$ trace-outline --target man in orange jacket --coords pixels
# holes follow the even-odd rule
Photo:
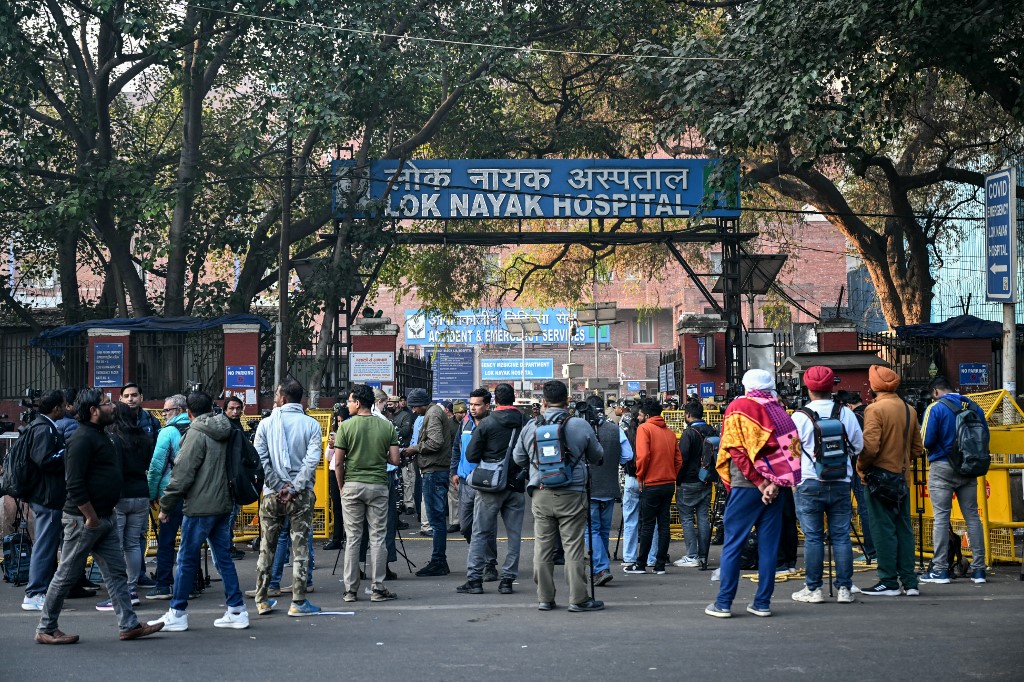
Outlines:
[[[638,561],[624,569],[625,573],[642,574],[647,573],[645,561],[652,546],[655,525],[659,526],[658,551],[654,567],[654,574],[665,575],[668,558],[670,512],[677,474],[682,464],[682,460],[675,433],[668,428],[662,416],[662,406],[657,400],[649,398],[642,402],[638,417],[639,424],[636,437],[636,477],[640,487],[640,527]]]

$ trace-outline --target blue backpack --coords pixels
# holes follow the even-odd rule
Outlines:
[[[564,414],[558,416],[551,422],[545,422],[542,417],[538,419],[535,435],[535,454],[538,471],[540,475],[540,488],[558,488],[565,487],[571,484],[573,479],[572,473],[573,465],[571,458],[571,453],[564,439],[564,426],[568,416]]]

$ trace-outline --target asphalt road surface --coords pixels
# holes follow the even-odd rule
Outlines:
[[[671,567],[666,575],[625,575],[615,560],[613,582],[597,590],[607,609],[602,612],[575,614],[565,611],[567,587],[558,568],[558,610],[539,613],[532,578],[533,541],[524,541],[520,577],[513,595],[498,595],[496,583],[485,583],[485,595],[458,595],[454,588],[464,581],[466,545],[460,536],[449,536],[448,553],[452,574],[443,578],[414,578],[402,562],[393,565],[401,578],[388,585],[400,598],[387,603],[371,603],[365,594],[354,604],[343,603],[340,575],[331,575],[336,552],[318,551],[313,602],[326,610],[354,614],[288,618],[286,596],[272,615],[258,617],[249,598],[251,626],[248,630],[220,630],[212,625],[225,609],[219,581],[188,607],[190,630],[180,633],[163,633],[135,642],[119,642],[114,613],[95,611],[94,600],[69,600],[59,625],[63,631],[81,635],[80,644],[47,648],[32,641],[39,614],[20,610],[23,589],[0,583],[0,680],[261,680],[342,679],[422,681],[429,680],[743,680],[1022,679],[1024,672],[1024,583],[1018,580],[1019,566],[994,566],[984,586],[960,579],[949,585],[922,585],[920,597],[860,597],[851,605],[795,603],[789,595],[801,587],[799,578],[776,584],[772,618],[758,618],[744,612],[755,586],[743,579],[731,619],[712,619],[702,612],[718,591],[708,572]],[[431,540],[406,532],[405,547],[411,560],[422,567],[429,557]],[[255,586],[255,553],[235,563],[245,589]],[[165,611],[169,603],[144,600],[138,611],[141,619],[154,619]],[[854,582],[865,587],[875,584],[874,572],[859,566]],[[680,557],[683,543],[675,541],[669,550],[673,559]]]

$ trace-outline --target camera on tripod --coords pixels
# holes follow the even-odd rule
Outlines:
[[[574,404],[574,411],[576,416],[584,419],[596,429],[600,427],[606,420],[606,416],[603,411],[597,409],[585,401],[579,401]]]
[[[41,391],[36,389],[29,388],[25,390],[24,395],[20,402],[21,407],[26,408],[20,413],[19,418],[22,424],[28,424],[35,420],[39,415],[37,399],[41,396]]]

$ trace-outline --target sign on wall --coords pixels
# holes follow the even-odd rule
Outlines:
[[[509,359],[481,359],[480,363],[481,369],[481,377],[483,381],[499,381],[522,380],[524,373],[524,367],[522,358],[511,358]],[[525,363],[525,377],[528,382],[534,380],[545,380],[554,378],[554,362],[552,358],[526,358]]]
[[[94,343],[93,376],[92,386],[96,388],[118,388],[124,386],[124,343],[116,342],[112,343]]]
[[[383,382],[395,380],[395,352],[349,352],[350,381],[354,383]]]
[[[989,386],[989,363],[961,363],[959,366],[959,387],[978,386]]]
[[[226,381],[225,386],[228,389],[256,389],[256,369],[255,365],[246,365],[242,366],[225,366]]]
[[[339,218],[344,217],[347,198],[354,190],[357,196],[356,217],[383,211],[386,217],[413,219],[517,219],[677,217],[739,217],[739,193],[709,195],[705,189],[716,159],[576,159],[492,160],[409,160],[400,166],[396,160],[372,161],[368,176],[357,169],[355,161],[333,161],[332,209]],[[383,195],[391,188],[385,204]]]
[[[475,388],[474,381],[475,352],[473,348],[439,348],[432,355],[433,385],[432,395],[434,400],[444,400],[467,399],[470,392]]]
[[[527,343],[568,344],[570,339],[571,312],[564,308],[531,309],[521,308],[484,308],[461,311],[451,316],[429,315],[417,310],[406,310],[404,336],[407,345],[423,345],[444,344],[449,345],[520,344],[523,340],[507,331],[506,322],[532,318],[538,319],[541,332],[538,336],[527,338]],[[592,326],[576,330],[571,343],[582,345],[593,342]],[[609,343],[610,329],[607,324],[600,327],[598,343]]]

